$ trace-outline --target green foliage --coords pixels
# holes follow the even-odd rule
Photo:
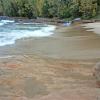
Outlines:
[[[3,1],[3,4],[1,5],[3,5],[1,13],[2,11],[4,15],[16,17],[25,17],[32,18],[36,18],[35,10],[33,4],[29,1],[31,0],[27,1],[29,0],[8,0],[6,1],[7,0]],[[0,3],[2,3],[1,1]]]
[[[18,2],[18,11],[17,12],[19,16],[24,17],[32,18],[34,14],[34,10],[31,4],[28,4],[30,3],[26,0],[22,0]],[[35,16],[34,15],[34,17],[35,17]]]
[[[96,16],[97,13],[100,12],[100,0],[0,0],[0,15],[4,15],[18,17],[26,17],[30,18],[43,17],[47,17],[51,18],[55,17],[62,18],[73,18],[82,17],[80,18],[88,19],[92,17]]]
[[[18,16],[18,5],[15,1],[11,1],[7,6],[5,9],[5,14],[9,16]],[[8,10],[8,8],[9,8],[9,9]]]
[[[94,2],[94,0],[82,0],[80,6],[80,12],[82,13],[82,17],[86,19],[93,17],[96,15],[97,6],[97,2]]]
[[[52,18],[53,17],[57,17],[58,9],[57,5],[58,7],[57,2],[53,1],[45,0],[43,6],[42,10],[42,14],[44,17],[48,17]]]

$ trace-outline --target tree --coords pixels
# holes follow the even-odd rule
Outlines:
[[[95,0],[81,0],[80,11],[82,13],[82,17],[87,19],[92,17],[96,15],[97,6],[97,2],[92,2]]]
[[[4,9],[3,0],[0,0],[0,14],[4,15],[2,14],[4,14],[3,11]]]
[[[62,18],[73,18],[80,17],[86,19],[93,17],[100,11],[100,0],[0,0],[0,13],[3,13],[3,15],[19,17],[19,16],[24,17],[33,18],[38,16],[39,17],[47,17],[51,18],[55,17]]]

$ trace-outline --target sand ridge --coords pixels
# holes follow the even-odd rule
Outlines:
[[[92,74],[93,68],[93,67],[96,62],[88,61],[89,62],[81,61],[72,61],[62,60],[42,58],[35,55],[30,55],[32,56],[23,55],[25,56],[14,56],[10,58],[6,58],[4,59],[0,58],[0,100],[52,100],[77,100],[75,99],[80,100],[81,97],[82,99],[83,100],[97,100],[97,96],[98,98],[100,94],[99,95],[100,92],[98,88],[96,88],[95,80]]]

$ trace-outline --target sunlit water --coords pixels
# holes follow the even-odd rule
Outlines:
[[[14,44],[17,39],[19,39],[29,37],[47,37],[53,34],[53,32],[55,28],[55,26],[51,25],[42,24],[32,23],[22,23],[24,22],[18,23],[13,20],[0,20],[0,46],[8,45],[10,44]]]

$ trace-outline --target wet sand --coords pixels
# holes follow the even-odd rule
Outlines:
[[[4,46],[5,47],[0,47],[0,100],[99,100],[100,98],[100,90],[97,86],[93,74],[94,65],[100,60],[100,37],[96,34],[93,32],[88,32],[78,24],[79,25],[74,25],[70,27],[64,27],[60,26],[55,32],[55,34],[49,37],[45,38],[30,38],[18,40],[16,42],[14,45]]]
[[[88,32],[84,29],[82,28],[80,24],[76,25],[75,25],[68,27],[56,27],[58,28],[53,35],[49,37],[39,38],[24,38],[20,40],[17,40],[15,44],[13,45],[8,46],[0,47],[0,54],[1,56],[18,55],[28,55],[35,54],[40,56],[53,58],[62,59],[99,59],[100,57],[100,37],[96,34],[92,32]]]
[[[26,55],[16,55],[18,56],[14,56],[7,58],[0,58],[0,100],[81,100],[97,100],[98,97],[99,99],[100,93],[100,89],[96,87],[95,80],[92,74],[94,63],[95,65],[95,61],[79,61],[75,60],[71,61],[63,60],[52,59],[42,58],[35,55],[30,55],[32,56]]]

